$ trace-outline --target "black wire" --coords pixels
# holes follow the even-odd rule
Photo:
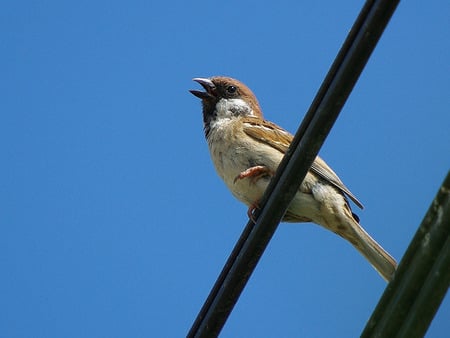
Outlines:
[[[366,338],[373,337],[423,337],[427,330],[449,287],[450,279],[450,171],[432,203],[401,261],[395,274],[394,280],[387,287],[360,337]]]
[[[258,219],[256,224],[248,223],[226,263],[187,336],[192,337],[214,337],[218,335],[232,310],[292,199],[299,187],[349,95],[383,32],[399,1],[376,0],[366,2],[336,58],[296,134],[290,147],[282,161],[261,202],[261,211],[255,215]]]

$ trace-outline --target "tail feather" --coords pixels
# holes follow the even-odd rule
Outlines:
[[[341,236],[348,240],[370,263],[386,281],[391,281],[397,266],[395,259],[374,240],[357,222],[352,219],[348,219],[349,222],[354,223],[348,228],[352,229],[351,234],[341,234]]]

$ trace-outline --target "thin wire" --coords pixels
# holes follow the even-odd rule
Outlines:
[[[368,59],[393,13],[399,1],[375,0],[366,2],[307,113],[261,202],[261,211],[255,215],[257,219],[257,224],[249,222],[245,228],[188,334],[188,337],[216,337],[220,332],[285,212],[311,165],[362,71]]]

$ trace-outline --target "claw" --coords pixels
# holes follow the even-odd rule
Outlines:
[[[257,209],[259,209],[259,205],[258,202],[254,202],[256,203],[251,204],[248,209],[247,211],[247,215],[252,222],[256,224],[256,221],[254,217],[254,211]]]

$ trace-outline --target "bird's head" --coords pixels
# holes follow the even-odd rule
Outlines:
[[[239,117],[257,117],[262,118],[262,112],[258,102],[252,91],[245,85],[239,81],[232,78],[218,76],[210,78],[194,78],[193,80],[201,85],[205,91],[194,90],[190,90],[191,93],[202,100],[203,112],[203,120],[206,134],[208,134],[212,123],[225,119],[231,119]]]

